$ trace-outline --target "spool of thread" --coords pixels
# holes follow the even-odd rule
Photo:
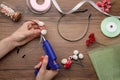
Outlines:
[[[21,13],[20,12],[16,12],[11,8],[4,4],[0,4],[0,12],[9,17],[11,17],[9,18],[15,22],[19,21],[21,17]]]
[[[26,0],[26,2],[30,10],[34,13],[41,14],[46,12],[50,9],[51,5],[51,0],[44,0],[43,4],[39,4],[38,5],[37,0]]]

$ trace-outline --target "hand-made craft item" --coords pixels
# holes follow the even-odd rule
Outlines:
[[[45,28],[45,24],[44,23],[39,21],[37,24],[40,26],[41,33],[41,37],[43,45],[44,46],[42,46],[46,54],[46,56],[47,54],[49,58],[48,62],[47,69],[58,70],[60,69],[60,66],[56,61],[57,58],[53,49],[51,45],[48,40],[46,40],[44,36],[46,35],[47,31]],[[35,70],[35,74],[36,76],[39,71],[39,69],[37,69]]]
[[[85,45],[86,43],[87,48],[88,47],[95,42],[95,38],[94,33],[91,33],[88,38],[90,39],[87,39]]]
[[[83,68],[83,64],[81,60],[83,60],[84,56],[84,55],[77,50],[75,50],[74,49],[73,54],[71,57],[70,55],[68,59],[64,58],[61,60],[61,62],[63,66],[65,69],[69,69],[73,63],[76,64],[81,65]]]
[[[107,12],[109,12],[111,8],[111,1],[109,0],[101,0],[103,1],[99,1],[95,4],[98,4],[96,5],[100,7],[102,11]]]
[[[102,21],[101,26],[101,30],[104,35],[111,38],[114,37],[118,36],[120,33],[120,22],[118,18],[114,17],[109,17],[107,18],[106,18]]]
[[[76,39],[69,39],[64,36],[60,31],[59,28],[61,27],[59,25],[61,20],[63,17],[64,16],[60,17],[59,21],[58,19],[57,29],[58,33],[64,40],[71,42],[75,42],[80,40],[84,38],[86,35],[87,34],[90,22],[90,19],[92,15],[90,14],[88,17],[88,21],[84,31],[82,35],[83,36],[81,36]]]
[[[21,13],[20,12],[16,12],[11,8],[4,4],[0,4],[0,12],[9,17],[11,17],[9,18],[15,22],[19,21],[21,17]]]

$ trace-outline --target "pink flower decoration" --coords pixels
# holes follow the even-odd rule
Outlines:
[[[89,40],[86,40],[86,46],[88,47],[95,42],[94,32],[93,34],[92,32],[89,36]]]
[[[111,1],[109,0],[101,0],[103,1],[99,1],[95,4],[100,7],[102,11],[106,12],[110,12],[111,5]]]
[[[66,64],[64,66],[65,69],[69,69],[71,67],[72,63],[71,59],[68,59]]]

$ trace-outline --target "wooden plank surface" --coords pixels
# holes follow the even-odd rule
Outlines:
[[[120,40],[120,38],[119,37],[113,38],[111,39],[106,37],[101,33],[100,26],[101,22],[106,16],[100,13],[92,7],[87,3],[83,6],[82,7],[81,9],[88,9],[88,11],[84,13],[81,13],[69,15],[63,18],[59,26],[60,26],[60,30],[63,34],[65,36],[70,39],[74,39],[82,35],[83,32],[87,23],[87,19],[89,14],[91,13],[92,15],[90,23],[90,27],[88,32],[86,36],[81,40],[77,42],[68,42],[62,39],[58,34],[56,24],[57,26],[57,22],[61,15],[58,12],[55,8],[53,4],[51,8],[47,13],[40,15],[33,14],[27,7],[25,1],[26,0],[0,0],[0,4],[2,1],[6,3],[16,10],[21,11],[22,13],[22,20],[17,23],[12,22],[10,19],[2,14],[0,14],[0,40],[8,36],[16,30],[26,21],[34,19],[39,19],[45,22],[48,30],[47,38],[51,43],[58,57],[59,64],[62,58],[66,58],[71,55],[72,55],[73,50],[77,49],[85,55],[85,57],[83,61],[84,63],[84,67],[82,67],[78,65],[73,64],[70,70],[61,69],[59,74],[58,74],[54,80],[98,80],[97,76],[92,65],[87,52],[98,47],[103,46],[98,43],[100,43],[106,45],[107,45]],[[34,68],[33,70],[34,65],[38,63],[39,59],[39,56],[44,55],[44,51],[38,43],[39,43],[39,38],[32,41],[24,46],[21,47],[20,52],[21,53],[17,54],[15,49],[12,51],[0,61],[0,80],[33,80],[35,79],[34,72]],[[57,0],[59,4],[64,11],[68,11],[77,4],[77,3],[82,0]],[[120,15],[120,1],[118,0],[112,0],[113,4],[112,3],[112,8],[110,14],[116,15]],[[95,33],[96,43],[91,46],[92,47],[87,48],[85,45],[85,41],[88,37],[88,36],[91,32]],[[25,53],[25,58],[21,58]],[[98,0],[94,0],[95,2]],[[67,3],[68,5],[65,4]]]

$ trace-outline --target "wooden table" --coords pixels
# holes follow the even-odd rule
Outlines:
[[[59,13],[55,8],[53,4],[51,8],[47,13],[41,15],[37,15],[33,13],[27,8],[25,0],[0,0],[0,2],[5,2],[15,9],[22,12],[22,20],[17,23],[12,22],[10,19],[2,14],[0,14],[0,40],[10,35],[11,34],[21,26],[24,22],[29,20],[38,19],[45,22],[48,32],[47,36],[46,37],[51,43],[55,51],[58,58],[58,60],[59,64],[62,58],[67,58],[71,55],[73,54],[73,50],[78,50],[83,53],[85,57],[84,58],[83,62],[84,64],[84,68],[79,65],[73,64],[71,68],[72,69],[64,70],[66,69],[61,69],[59,74],[58,74],[54,80],[98,80],[97,76],[90,60],[88,54],[89,51],[101,46],[103,46],[101,44],[107,45],[119,40],[119,37],[113,38],[112,39],[105,37],[102,33],[100,29],[100,25],[102,20],[107,17],[99,12],[87,3],[83,6],[82,7],[81,9],[88,9],[88,11],[84,13],[80,13],[68,15],[61,20],[60,26],[60,30],[63,34],[65,36],[70,39],[74,39],[82,35],[86,25],[87,25],[87,18],[91,12],[92,16],[90,22],[90,26],[86,36],[81,40],[77,42],[69,42],[64,40],[58,35],[57,28],[57,22],[61,15]],[[39,61],[39,57],[44,54],[44,52],[39,43],[39,38],[38,38],[21,47],[19,54],[17,54],[16,49],[12,51],[0,61],[0,80],[33,80],[35,79],[34,72],[34,65],[36,65]],[[64,11],[68,11],[77,4],[77,3],[82,0],[57,0],[60,6]],[[112,8],[110,12],[110,14],[116,15],[120,15],[120,1],[118,0],[112,0],[113,4],[112,3]],[[96,42],[92,45],[89,47],[85,47],[85,42],[88,38],[89,33],[95,33]],[[25,53],[25,58],[21,58]]]

